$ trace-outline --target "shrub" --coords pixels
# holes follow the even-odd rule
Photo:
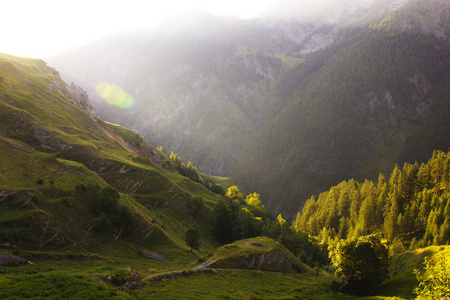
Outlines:
[[[365,294],[377,289],[383,280],[387,278],[388,272],[388,251],[386,247],[380,243],[379,239],[375,234],[358,238],[354,238],[340,241],[336,247],[332,259],[333,264],[336,268],[336,272],[341,278],[343,291],[359,295]]]
[[[428,257],[425,258],[425,274],[421,275],[419,270],[415,269],[414,272],[419,282],[419,286],[413,291],[419,296],[415,299],[446,299],[450,298],[450,265],[446,260],[444,256],[441,256],[437,263],[433,265]]]

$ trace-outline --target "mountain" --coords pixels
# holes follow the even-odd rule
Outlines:
[[[184,242],[184,233],[194,220],[206,229],[200,233],[204,249],[212,248],[215,243],[209,236],[207,219],[191,217],[185,208],[194,196],[203,199],[204,204],[200,209],[208,212],[222,196],[212,193],[209,189],[208,179],[203,179],[203,185],[177,173],[175,163],[136,133],[128,129],[104,121],[94,115],[86,93],[74,84],[68,85],[60,79],[58,72],[43,61],[0,54],[0,212],[0,241],[5,249],[37,250],[66,249],[72,251],[89,251],[103,249],[124,248],[124,253],[136,251],[140,248],[164,253],[164,249],[181,252],[188,250]]]
[[[126,108],[110,105],[98,97],[92,106],[107,120],[134,129],[169,152],[175,152],[207,173],[232,176],[236,183],[246,192],[258,191],[273,216],[281,212],[291,217],[299,210],[308,198],[348,178],[375,179],[379,172],[387,172],[397,163],[427,160],[434,149],[446,151],[450,145],[448,130],[449,42],[448,1],[386,1],[382,0],[352,1],[337,1],[281,1],[258,19],[246,20],[202,14],[184,18],[178,28],[171,19],[156,29],[117,35],[60,55],[50,60],[62,72],[62,76],[81,85],[90,95],[94,95],[98,83],[104,82],[118,86],[134,97],[134,107]]]
[[[280,211],[295,211],[307,194],[316,194],[339,182],[339,178],[376,179],[380,171],[386,174],[395,163],[427,160],[434,149],[447,150],[450,144],[450,136],[448,130],[450,106],[448,102],[450,56],[448,36],[443,36],[445,25],[445,14],[439,10],[440,5],[427,7],[429,15],[440,14],[440,25],[433,30],[421,22],[422,14],[413,15],[410,11],[425,9],[414,2],[377,23],[349,33],[331,46],[308,57],[306,61],[292,69],[277,83],[278,111],[241,154],[231,173],[236,182],[261,193],[262,197],[274,202],[268,207]],[[248,168],[251,168],[253,176],[249,176]]]
[[[282,57],[277,54],[295,45],[280,32],[255,21],[250,22],[230,17],[215,17],[202,12],[180,17],[175,23],[185,25],[180,28],[173,24],[173,19],[161,25],[162,31],[152,30],[119,34],[80,49],[62,54],[49,60],[61,73],[66,80],[75,82],[87,90],[95,109],[102,118],[137,131],[168,151],[180,154],[184,160],[193,162],[201,170],[209,174],[224,175],[229,172],[236,159],[258,128],[264,124],[267,107],[267,95],[271,90],[271,86],[283,69]],[[96,94],[96,85],[102,82],[117,85],[134,97],[134,106],[126,109],[110,105]]]

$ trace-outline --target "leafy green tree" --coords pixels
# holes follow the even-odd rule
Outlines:
[[[186,244],[190,247],[190,250],[192,253],[193,249],[198,249],[200,246],[200,237],[199,230],[197,226],[191,226],[186,232],[185,236],[185,240]]]
[[[419,282],[419,286],[413,291],[419,296],[415,299],[423,300],[446,299],[450,298],[450,265],[445,256],[441,256],[436,264],[432,264],[430,258],[425,258],[425,274],[421,275],[419,270],[415,269],[414,272]]]
[[[244,204],[244,196],[242,192],[240,191],[238,187],[234,185],[234,186],[229,187],[225,195],[230,202],[235,204],[237,205]]]
[[[94,230],[98,232],[99,233],[104,233],[108,231],[112,226],[111,222],[107,216],[104,212],[101,212],[101,213],[98,217],[94,219]]]
[[[371,235],[358,238],[353,238],[346,240],[342,240],[337,244],[332,257],[332,262],[336,269],[336,273],[341,277],[343,291],[359,295],[366,294],[378,288],[381,283],[388,275],[388,251],[385,246],[381,244],[378,235]]]
[[[191,217],[195,217],[204,205],[204,201],[202,197],[200,196],[192,196],[189,202],[188,207],[188,212]]]
[[[266,215],[267,213],[267,211],[265,207],[262,203],[260,199],[260,196],[257,192],[250,194],[246,196],[245,202],[249,207],[250,205],[251,210],[255,213],[260,217],[262,217]]]
[[[277,222],[281,225],[279,226],[284,226],[282,225],[286,224],[286,220],[283,218],[281,214],[280,213],[277,217]]]
[[[220,184],[216,183],[214,184],[212,184],[209,186],[208,187],[213,193],[221,195],[225,195],[225,192]]]
[[[128,234],[132,232],[134,221],[133,215],[126,206],[119,204],[120,195],[118,191],[109,186],[101,189],[96,195],[95,200],[91,203],[94,214],[97,216],[94,220],[95,226],[98,232],[104,233],[109,229],[113,229],[117,230],[121,233]]]

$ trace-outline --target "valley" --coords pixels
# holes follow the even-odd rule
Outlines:
[[[49,59],[67,82],[73,81],[87,90],[97,114],[106,120],[135,130],[166,151],[176,153],[208,174],[231,177],[246,194],[257,190],[273,217],[281,213],[292,220],[309,197],[350,178],[361,181],[367,178],[375,181],[380,171],[386,176],[394,165],[426,161],[434,150],[447,151],[450,139],[447,128],[449,111],[448,101],[449,69],[447,2],[435,0],[424,6],[422,1],[397,1],[393,4],[378,0],[365,3],[353,1],[332,5],[327,1],[320,2],[319,13],[310,19],[305,16],[309,7],[284,8],[287,16],[246,20],[229,17],[219,17],[202,13],[179,17],[187,26],[179,28],[169,22],[161,24],[162,31],[142,31],[115,35],[82,48]],[[134,107],[127,108],[111,105],[97,94],[96,87],[101,81],[116,85],[134,97]],[[309,52],[312,41],[325,40],[331,41]],[[334,9],[323,10],[329,4]]]
[[[163,27],[121,32],[44,60],[0,53],[0,299],[442,299],[450,297],[450,131],[450,77],[449,2],[442,0],[398,0],[336,1],[323,0],[310,7],[308,2],[281,1],[251,20],[200,12],[177,16],[178,22],[162,21]]]

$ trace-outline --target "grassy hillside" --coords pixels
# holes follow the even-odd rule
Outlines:
[[[231,244],[225,245],[217,249],[211,254],[206,257],[208,267],[216,268],[239,269],[246,269],[277,272],[300,272],[298,273],[312,272],[310,268],[304,264],[285,248],[280,244],[266,237],[257,237],[238,241]]]
[[[114,249],[123,249],[117,254],[134,256],[142,248],[170,255],[192,256],[184,242],[184,232],[194,220],[202,226],[200,253],[210,251],[215,243],[209,236],[207,218],[194,218],[188,215],[186,208],[192,196],[200,196],[204,201],[203,211],[206,215],[221,197],[211,192],[202,185],[162,167],[167,158],[136,133],[125,128],[104,122],[93,115],[86,97],[73,86],[66,85],[58,76],[57,72],[42,61],[0,54],[0,158],[0,207],[0,249],[86,251],[107,252]]]

